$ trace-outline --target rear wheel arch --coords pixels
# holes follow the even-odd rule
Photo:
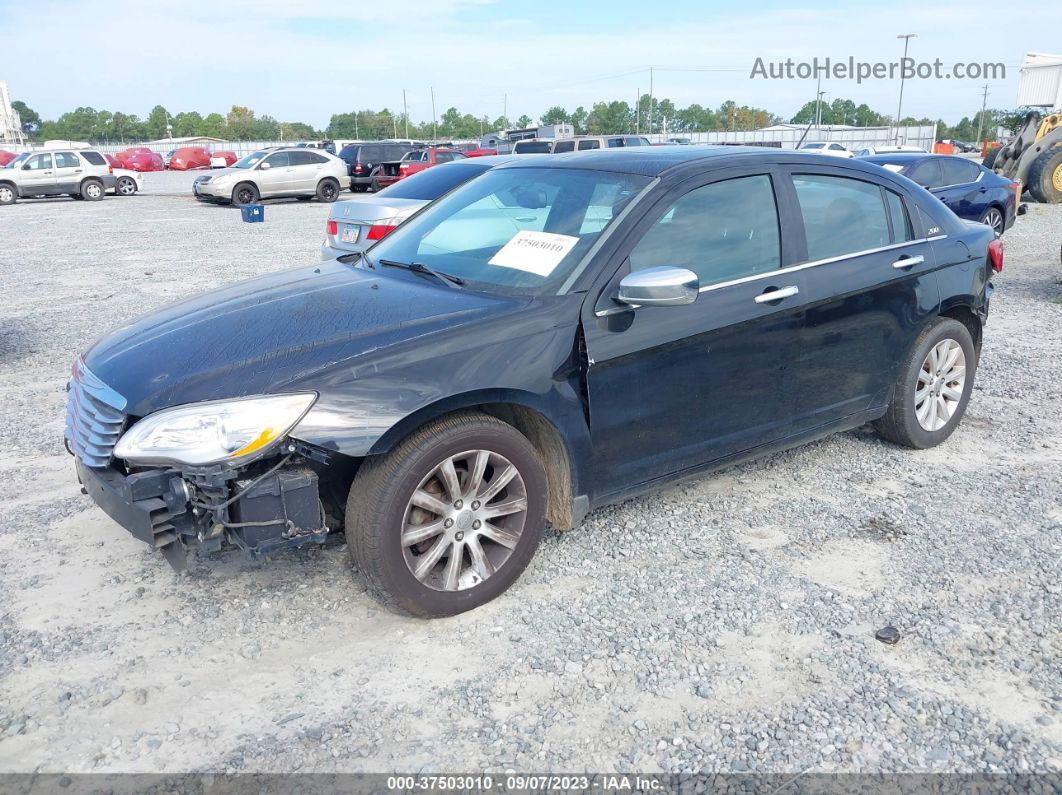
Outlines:
[[[940,312],[939,316],[953,319],[964,324],[967,328],[973,341],[975,350],[980,354],[983,328],[982,320],[974,309],[966,304],[958,304]]]
[[[493,393],[471,393],[453,396],[421,408],[399,421],[380,437],[369,451],[370,456],[386,453],[420,428],[445,416],[459,412],[478,411],[506,422],[526,437],[539,454],[546,469],[548,493],[547,519],[557,529],[569,529],[582,517],[573,510],[573,497],[581,492],[577,489],[581,481],[574,452],[557,423],[538,408],[531,405],[530,397],[517,393],[500,394]]]

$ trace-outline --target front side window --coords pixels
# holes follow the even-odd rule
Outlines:
[[[265,161],[272,168],[287,167],[291,162],[288,152],[275,152],[267,157]]]
[[[578,146],[578,150],[585,150],[600,149],[600,141],[595,139],[590,140],[585,140],[579,141]]]
[[[43,170],[52,168],[52,158],[51,154],[38,154],[28,159],[26,163],[23,167],[26,170]]]
[[[559,286],[624,206],[652,180],[642,176],[578,169],[504,168],[491,170],[451,191],[371,248],[368,259],[379,268],[384,260],[405,263],[419,263],[466,280],[468,287],[519,293],[540,293]]]
[[[442,163],[451,162],[454,158],[453,153],[447,152],[440,152],[436,154],[436,163]]]
[[[766,174],[726,180],[697,188],[684,195],[668,208],[630,253],[630,269],[637,270],[659,266],[672,266],[685,268],[697,274],[702,286],[729,281],[777,269],[781,263],[779,222],[771,179]]]
[[[57,152],[55,155],[55,164],[56,168],[75,168],[80,166],[81,164],[77,156],[71,152]]]
[[[607,146],[610,148],[623,147],[623,138],[609,138],[607,141]]]
[[[553,153],[561,153],[574,151],[575,142],[570,140],[554,142]]]
[[[860,180],[843,177],[804,174],[794,175],[793,180],[803,219],[808,251],[808,259],[812,261],[836,257],[889,245],[892,241],[882,190],[878,185]]]

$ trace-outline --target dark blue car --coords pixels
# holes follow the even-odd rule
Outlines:
[[[955,430],[971,395],[991,293],[990,276],[1002,267],[1002,244],[987,226],[962,221],[914,182],[868,162],[749,148],[643,147],[564,154],[501,165],[463,184],[423,209],[365,253],[256,278],[163,308],[113,330],[77,360],[70,380],[66,439],[84,489],[112,518],[181,567],[187,554],[236,547],[256,556],[321,540],[342,528],[359,578],[387,603],[419,616],[451,615],[483,604],[513,584],[538,547],[546,523],[570,529],[589,511],[672,481],[869,423],[892,442],[919,449],[939,444]]]
[[[971,160],[954,156],[919,153],[897,153],[868,156],[860,159],[902,174],[928,190],[961,218],[987,224],[999,235],[1011,227],[1016,217],[1016,183],[999,175]]]

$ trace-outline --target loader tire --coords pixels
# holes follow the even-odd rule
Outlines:
[[[1055,146],[1039,154],[1030,165],[1026,187],[1035,199],[1041,202],[1053,204],[1062,204],[1062,146]]]
[[[996,147],[996,148],[989,150],[983,160],[982,165],[987,169],[991,171],[992,169],[1001,147]]]

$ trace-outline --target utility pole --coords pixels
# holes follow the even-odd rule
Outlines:
[[[402,89],[403,99],[403,105],[404,127],[404,133],[407,140],[409,140],[409,119],[406,98],[406,90]]]
[[[435,104],[433,87],[430,87],[431,99],[433,122],[433,143],[437,142],[437,122]]]
[[[896,37],[905,40],[903,60],[901,63],[901,79],[896,120],[897,134],[897,139],[899,139],[899,129],[902,118],[902,106],[904,83],[904,77],[903,66],[907,57],[909,42],[910,38],[917,37],[917,34],[901,34]]]
[[[503,112],[502,117],[506,125],[509,124],[507,116],[507,93],[503,95]]]
[[[649,89],[650,99],[650,103],[647,128],[649,135],[653,133],[654,100],[653,77],[654,66],[649,66],[650,78],[650,85]]]
[[[360,136],[358,126],[358,121],[359,111],[355,111],[354,115],[355,127],[355,138],[360,140]]]
[[[640,87],[636,89],[635,116],[636,121],[635,130],[635,134],[640,133]]]
[[[987,102],[987,98],[989,91],[989,85],[985,84],[983,87],[983,99],[981,112],[979,116],[977,140],[978,144],[980,144],[982,140],[983,125]]]
[[[822,94],[821,87],[821,71],[817,76],[816,101],[816,135],[818,135],[818,128],[821,122],[821,98]]]

